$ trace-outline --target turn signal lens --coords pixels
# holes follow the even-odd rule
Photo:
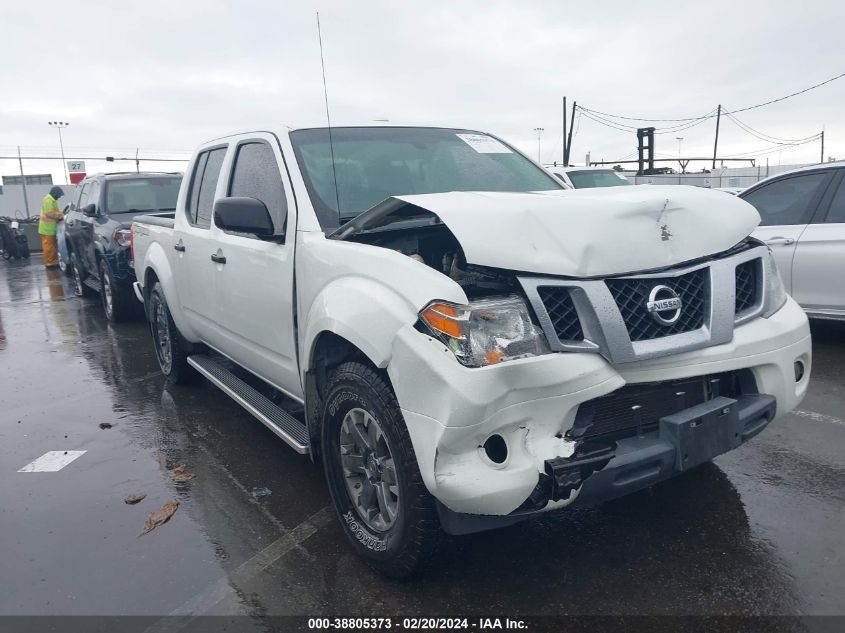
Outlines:
[[[457,308],[451,305],[439,303],[435,303],[430,305],[419,314],[423,319],[431,328],[452,338],[460,339],[464,338]]]

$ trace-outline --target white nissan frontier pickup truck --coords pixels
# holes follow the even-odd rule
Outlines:
[[[174,384],[201,375],[229,395],[297,451],[321,462],[339,520],[354,549],[376,568],[392,576],[410,575],[443,534],[463,534],[516,523],[539,513],[594,504],[636,491],[691,469],[741,445],[798,404],[808,388],[812,343],[804,311],[787,295],[768,247],[749,236],[761,219],[750,204],[722,193],[682,185],[570,190],[506,141],[478,131],[429,127],[361,126],[251,132],[215,139],[199,147],[189,164],[174,214],[136,217],[132,229],[137,297],[144,303],[162,373]]]

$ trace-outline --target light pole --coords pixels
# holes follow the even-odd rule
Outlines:
[[[678,140],[678,145],[679,149],[678,150],[678,156],[680,159],[681,155],[681,146],[682,142],[684,139],[684,137],[676,137],[677,142]]]
[[[534,131],[537,132],[538,138],[538,163],[541,163],[541,135],[545,128],[539,127],[536,128],[534,128]]]
[[[61,121],[49,121],[48,125],[57,129],[59,137],[63,170],[66,180],[67,185],[69,180],[63,147],[62,133],[62,129],[67,127],[71,124],[69,122]]]

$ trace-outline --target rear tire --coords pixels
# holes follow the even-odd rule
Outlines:
[[[387,381],[369,366],[356,362],[347,362],[337,367],[330,376],[322,416],[322,455],[327,482],[341,527],[355,550],[370,566],[391,577],[402,578],[412,575],[434,550],[441,533],[434,500],[423,483],[411,441],[396,399]]]
[[[155,348],[156,357],[162,372],[170,384],[187,384],[193,382],[197,375],[187,361],[190,345],[180,334],[173,320],[166,301],[163,289],[160,283],[156,282],[149,296],[149,321]]]
[[[125,321],[133,315],[133,306],[131,302],[133,298],[126,289],[117,285],[111,272],[110,267],[104,259],[100,259],[99,270],[101,286],[101,301],[106,317],[110,322],[115,323]]]
[[[83,271],[80,261],[75,252],[70,255],[75,295],[78,297],[85,297],[93,295],[93,290],[84,284],[82,271]]]

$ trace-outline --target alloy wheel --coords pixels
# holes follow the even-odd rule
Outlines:
[[[104,272],[102,282],[102,291],[104,303],[104,307],[107,317],[111,318],[113,313],[113,293],[109,274],[104,268]]]
[[[341,465],[348,494],[358,514],[367,526],[377,531],[386,531],[392,526],[398,516],[400,500],[397,472],[388,441],[380,425],[370,413],[360,408],[353,408],[345,415],[340,428],[340,451]]]
[[[163,373],[169,374],[172,362],[172,357],[171,338],[168,317],[165,306],[161,300],[156,300],[154,306],[153,337],[154,335],[157,356]]]
[[[79,266],[73,263],[73,273],[75,289],[78,296],[82,296],[84,292],[84,286]]]

